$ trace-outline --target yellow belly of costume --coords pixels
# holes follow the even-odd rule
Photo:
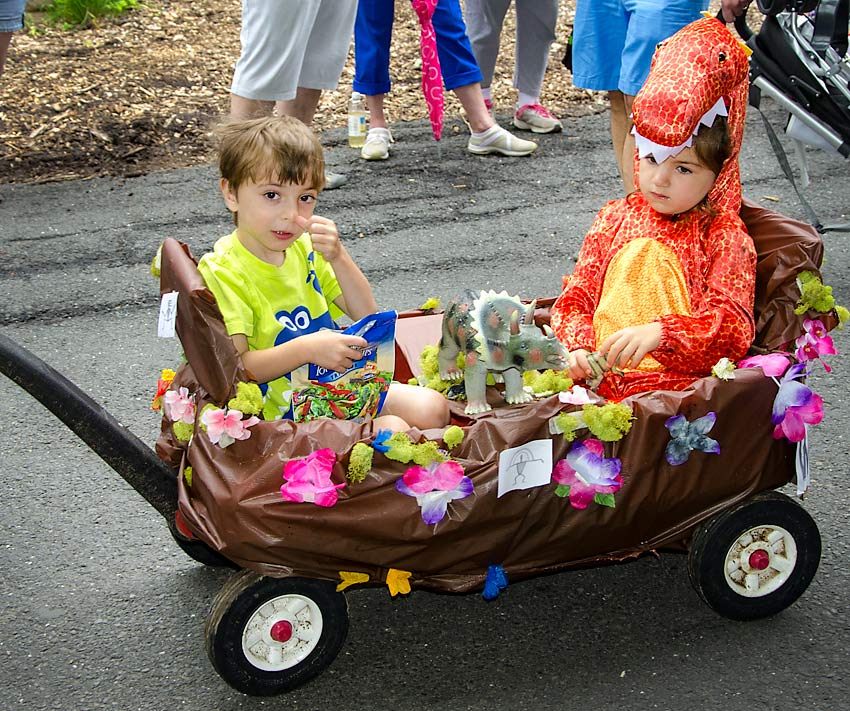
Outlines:
[[[690,304],[681,263],[677,257],[669,248],[650,238],[638,238],[627,244],[611,261],[606,271],[600,300],[595,312],[593,322],[597,346],[601,345],[607,337],[623,328],[652,322],[661,316],[673,313],[680,314],[691,314]],[[637,370],[651,372],[664,370],[663,366],[648,354],[638,366]]]

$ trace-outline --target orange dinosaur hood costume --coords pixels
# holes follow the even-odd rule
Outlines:
[[[706,18],[693,22],[660,44],[653,58],[649,77],[633,102],[633,116],[637,142],[640,149],[641,137],[659,146],[686,147],[702,121],[722,98],[728,112],[728,126],[732,151],[709,194],[711,205],[737,213],[740,208],[741,192],[738,158],[742,142],[748,93],[748,55],[743,46],[719,20]]]
[[[742,202],[738,160],[743,134],[748,88],[747,54],[731,33],[717,19],[702,19],[690,24],[658,46],[647,81],[633,102],[636,143],[636,185],[641,157],[651,153],[659,163],[690,145],[701,124],[711,125],[717,115],[726,115],[731,150],[707,196],[714,213],[696,207],[677,215],[666,215],[655,211],[639,191],[603,207],[585,239],[573,273],[564,279],[564,291],[552,308],[552,327],[568,349],[594,351],[606,338],[624,328],[657,322],[662,326],[661,344],[635,367],[622,374],[608,372],[597,391],[605,397],[616,400],[635,393],[659,389],[681,389],[708,373],[720,358],[738,359],[746,353],[754,336],[753,308],[756,254],[751,240],[737,213]]]

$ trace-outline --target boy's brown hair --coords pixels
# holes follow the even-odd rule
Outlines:
[[[220,124],[217,130],[220,175],[235,192],[247,180],[256,182],[268,179],[281,184],[297,183],[307,185],[320,192],[325,184],[324,160],[321,143],[309,128],[296,118],[269,116],[245,120],[230,120]]]

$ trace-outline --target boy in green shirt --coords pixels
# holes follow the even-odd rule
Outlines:
[[[235,232],[217,241],[212,252],[203,256],[198,267],[222,310],[227,330],[247,369],[262,385],[265,402],[263,415],[268,420],[291,416],[291,386],[288,374],[308,362],[331,371],[346,372],[361,356],[367,340],[338,332],[334,319],[343,313],[356,320],[378,310],[369,283],[341,242],[334,221],[314,214],[316,199],[324,184],[324,163],[321,145],[309,128],[291,117],[266,117],[228,123],[221,127],[219,152],[220,186],[225,203],[234,216]],[[423,429],[447,426],[449,419],[448,402],[438,393],[429,389],[392,382],[380,413],[374,418],[375,428],[403,431],[411,427]]]

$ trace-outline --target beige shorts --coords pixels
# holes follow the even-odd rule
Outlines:
[[[232,93],[245,98],[264,101],[283,101],[295,98],[297,87],[326,90],[336,89],[351,43],[357,0],[242,0],[241,53],[236,65],[231,87]]]

